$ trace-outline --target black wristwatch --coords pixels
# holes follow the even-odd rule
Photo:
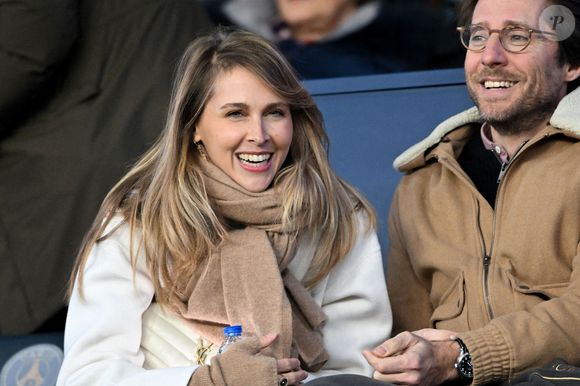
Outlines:
[[[460,350],[459,355],[454,366],[457,370],[460,379],[466,383],[469,384],[473,381],[473,368],[470,354],[466,346],[462,340],[458,338],[454,339],[459,345]]]

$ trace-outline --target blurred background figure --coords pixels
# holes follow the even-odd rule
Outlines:
[[[64,296],[68,277],[83,234],[87,231],[105,194],[133,161],[156,139],[165,119],[173,75],[178,60],[189,41],[213,28],[202,6],[194,0],[0,0],[0,310],[0,335],[9,335],[60,330],[64,327]]]
[[[463,51],[455,36],[455,12],[451,0],[418,0],[410,2],[379,0],[204,0],[204,4],[213,20],[218,24],[237,25],[267,37],[276,43],[302,77],[306,79],[345,76],[363,75],[461,66],[463,61]]]

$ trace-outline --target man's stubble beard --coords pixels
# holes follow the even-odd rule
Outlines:
[[[468,91],[472,99],[479,110],[482,119],[492,125],[499,134],[508,136],[515,135],[534,130],[540,125],[548,122],[558,104],[561,99],[559,90],[552,89],[548,92],[540,93],[540,89],[527,87],[522,93],[519,98],[510,105],[499,111],[494,108],[494,101],[487,101],[485,105],[493,107],[482,107],[477,95],[468,81],[467,85]],[[547,81],[545,85],[550,84]]]

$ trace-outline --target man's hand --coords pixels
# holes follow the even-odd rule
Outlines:
[[[362,352],[366,359],[375,370],[373,378],[383,381],[397,384],[430,386],[437,385],[457,377],[457,372],[454,365],[458,355],[458,344],[449,337],[455,334],[450,331],[441,331],[430,329],[426,329],[415,332],[403,332],[385,342],[371,351]]]

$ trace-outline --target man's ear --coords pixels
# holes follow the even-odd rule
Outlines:
[[[567,82],[571,82],[579,78],[580,76],[580,66],[576,66],[574,67],[568,64],[565,66],[567,66],[565,74],[565,81]]]

